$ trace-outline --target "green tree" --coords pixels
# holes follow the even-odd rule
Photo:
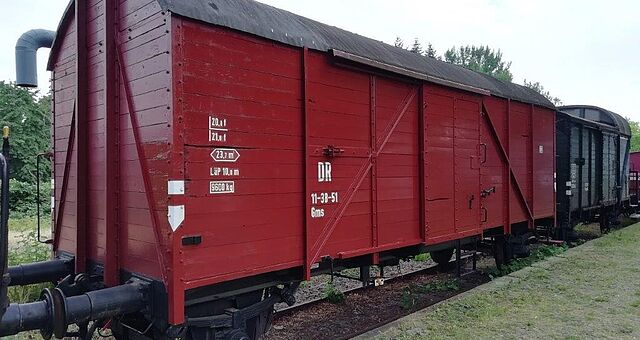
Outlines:
[[[441,60],[441,57],[437,55],[437,51],[434,49],[432,44],[430,43],[427,44],[427,48],[425,49],[419,39],[415,38],[411,47],[405,47],[404,40],[397,36],[393,45],[396,47],[402,48],[414,53],[419,54],[423,56]]]
[[[562,105],[563,101],[559,98],[551,95],[549,91],[548,91],[538,82],[527,81],[525,78],[524,82],[524,86],[529,88],[541,94],[545,97],[555,105],[557,106]]]
[[[631,131],[632,137],[631,135],[630,147],[631,151],[640,151],[640,123],[637,122],[630,119],[630,118],[626,117],[626,118],[629,123]]]
[[[441,59],[440,58],[437,54],[437,52],[433,47],[431,43],[428,43],[427,47],[424,54],[425,54],[425,56],[437,59]]]
[[[36,158],[37,154],[51,150],[50,140],[51,116],[50,103],[51,99],[50,95],[39,97],[39,92],[18,87],[14,84],[0,81],[0,126],[9,126],[11,130],[10,142],[11,146],[11,195],[10,205],[13,212],[28,214],[32,212],[35,196],[36,174]],[[49,187],[51,168],[50,162],[44,161],[40,170],[40,177],[45,189]],[[43,194],[46,200],[47,195]]]
[[[494,50],[487,46],[461,46],[457,49],[455,46],[445,52],[444,57],[445,61],[463,66],[469,69],[490,75],[499,79],[512,82],[513,76],[510,70],[511,62],[502,61],[503,56],[501,50]]]
[[[394,46],[399,48],[403,48],[404,50],[404,43],[403,39],[399,38],[401,37],[396,37],[396,39],[394,43]]]
[[[423,49],[421,43],[420,43],[418,38],[415,38],[411,48],[408,50],[410,51],[417,54],[423,55]]]

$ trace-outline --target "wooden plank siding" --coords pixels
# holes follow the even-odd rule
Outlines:
[[[132,103],[138,123],[139,136],[144,147],[143,159],[153,169],[149,175],[142,172],[124,86],[121,81],[121,73],[116,73],[118,84],[115,107],[118,112],[117,126],[118,180],[115,184],[118,189],[117,219],[118,229],[119,266],[128,271],[152,277],[163,278],[158,254],[168,242],[166,215],[166,194],[168,145],[172,115],[170,38],[168,18],[156,1],[142,0],[119,0],[116,7],[117,44],[122,56],[121,62],[128,77]],[[87,4],[87,25],[86,40],[87,50],[86,127],[87,139],[79,142],[87,144],[88,160],[87,210],[88,214],[87,236],[84,241],[89,261],[104,264],[107,241],[105,237],[106,199],[106,125],[105,70],[109,67],[119,70],[117,65],[106,65],[105,34],[105,0],[89,0]],[[68,149],[75,100],[76,51],[75,17],[71,17],[59,38],[57,53],[53,62],[54,116],[54,165],[56,216],[61,214],[56,251],[74,254],[76,247],[76,176],[77,162],[74,148]],[[153,189],[152,201],[157,210],[152,212],[146,198],[143,176],[150,176]],[[65,196],[65,204],[61,205],[66,153],[71,152],[68,181]],[[151,213],[158,215],[162,230],[159,242],[151,221]]]

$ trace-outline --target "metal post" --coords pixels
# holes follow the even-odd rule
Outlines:
[[[456,276],[459,277],[461,276],[461,241],[458,239],[456,243]]]
[[[475,249],[472,258],[472,267],[473,271],[476,271],[477,269],[477,249]]]
[[[362,286],[365,287],[367,287],[370,283],[371,282],[370,275],[370,266],[366,265],[368,266],[361,266],[360,269],[360,278],[362,282]]]

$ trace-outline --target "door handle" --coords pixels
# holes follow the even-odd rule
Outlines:
[[[482,198],[488,197],[490,194],[495,193],[496,189],[495,186],[490,188],[482,190],[480,195],[481,195]]]
[[[472,209],[473,205],[473,201],[475,200],[475,196],[473,193],[468,199],[468,208],[471,209]]]
[[[482,155],[483,157],[481,162],[479,163],[482,164],[486,163],[487,159],[487,144],[485,143],[480,143],[480,148],[482,151]]]
[[[483,215],[481,221],[481,223],[483,223],[487,222],[488,218],[488,212],[487,208],[483,207],[481,207],[482,211],[483,211]]]

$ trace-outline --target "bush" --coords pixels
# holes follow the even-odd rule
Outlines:
[[[11,217],[15,217],[36,216],[37,212],[36,202],[37,192],[35,183],[22,182],[15,179],[10,179],[10,187],[9,204]],[[50,191],[51,184],[47,182],[41,182],[40,193],[41,215],[49,215],[51,207]]]

